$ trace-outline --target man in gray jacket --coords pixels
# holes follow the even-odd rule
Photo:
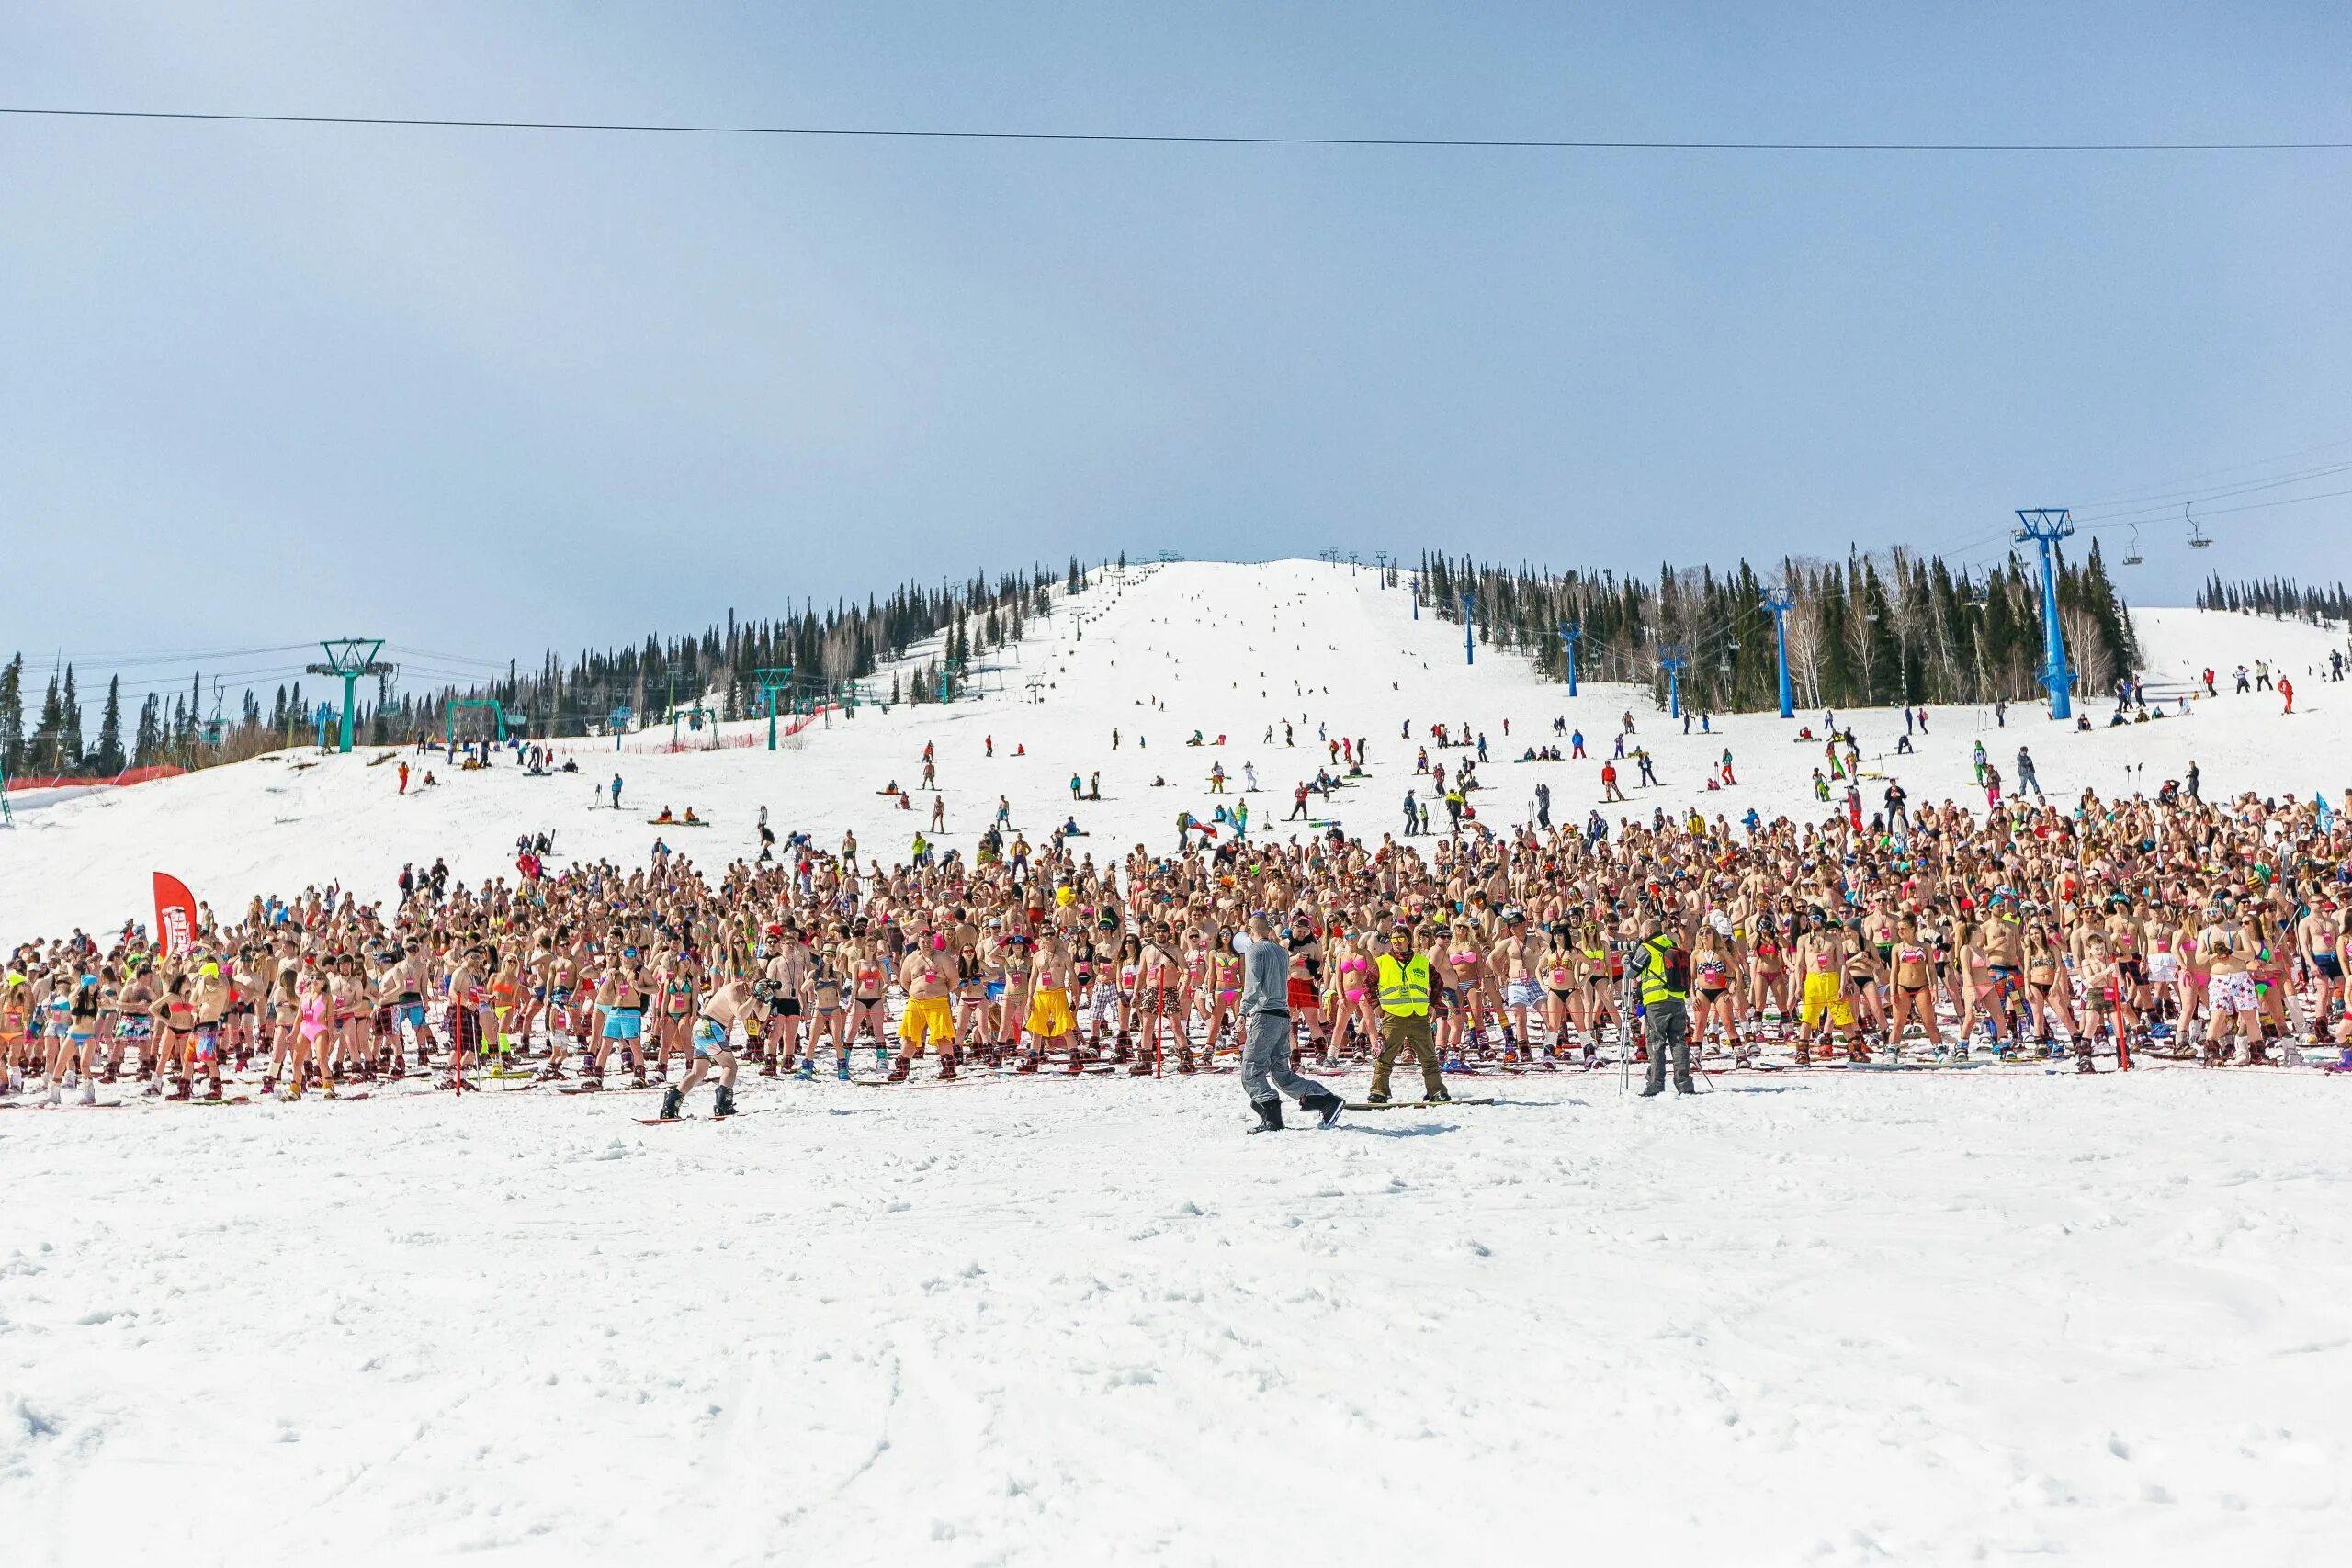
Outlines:
[[[1290,954],[1263,912],[1250,919],[1248,938],[1242,945],[1244,982],[1239,1003],[1245,1032],[1242,1063],[1242,1085],[1261,1120],[1254,1132],[1283,1129],[1282,1094],[1288,1093],[1298,1100],[1302,1110],[1318,1113],[1325,1127],[1337,1120],[1345,1103],[1320,1084],[1299,1076],[1291,1069],[1292,1028],[1286,998]]]

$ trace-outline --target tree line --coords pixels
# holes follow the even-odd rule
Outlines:
[[[967,689],[993,654],[1022,638],[1030,617],[1053,614],[1055,589],[1076,592],[1089,575],[1073,556],[1061,572],[1043,566],[941,585],[904,584],[886,597],[755,619],[729,615],[700,632],[560,657],[551,649],[531,668],[512,660],[503,677],[417,690],[388,674],[360,685],[354,739],[376,746],[443,734],[454,718],[464,736],[484,732],[488,702],[497,702],[514,733],[549,739],[666,722],[670,711],[702,705],[711,717],[732,720],[839,701],[917,702],[952,700]],[[110,678],[95,740],[89,739],[75,669],[69,663],[51,674],[41,702],[28,714],[26,661],[20,652],[0,670],[0,771],[11,777],[40,775],[109,777],[128,768],[167,763],[192,768],[241,760],[313,737],[319,700],[340,703],[341,682],[323,677],[307,696],[301,681],[280,684],[267,705],[250,688],[230,712],[218,694],[207,714],[204,673],[196,671],[185,694],[149,693],[126,725],[119,675]],[[909,671],[893,671],[887,691],[870,681],[883,663],[902,661],[910,647],[936,637],[939,651]]]
[[[1744,558],[1730,569],[1660,567],[1655,580],[1605,570],[1541,571],[1426,554],[1413,586],[1424,607],[1459,625],[1466,609],[1480,642],[1521,652],[1554,680],[1568,677],[1568,629],[1573,629],[1578,678],[1651,685],[1663,702],[1673,678],[1686,705],[1721,713],[1778,707],[1777,635],[1767,591],[1785,593],[1789,662],[1796,705],[1806,708],[2031,700],[2039,694],[2044,633],[2039,570],[2015,552],[1986,572],[1956,571],[1940,558],[1899,548],[1880,557],[1851,551],[1844,561],[1789,558],[1762,573]],[[2080,691],[2104,691],[2138,663],[2129,618],[2095,540],[2080,562],[2062,560],[2058,582],[2059,619]]]
[[[2198,608],[2266,615],[2278,618],[2295,618],[2315,623],[2342,623],[2352,619],[2352,595],[2340,581],[2330,587],[2308,586],[2288,578],[2225,583],[2216,572],[2199,589],[2195,601]]]

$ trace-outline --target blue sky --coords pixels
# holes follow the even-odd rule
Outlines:
[[[614,642],[918,579],[1124,550],[1243,558],[1441,545],[1489,558],[1632,568],[1911,543],[1988,559],[2012,507],[2236,485],[2352,459],[2352,154],[1895,157],[818,141],[0,119],[0,526],[15,579],[0,653],[232,649],[358,630],[477,658]],[[123,5],[0,8],[0,102],[34,105],[445,116],[1322,134],[1939,141],[2352,139],[2352,10],[2340,6],[1221,6],[410,4]],[[2161,500],[2127,594],[2178,603],[2207,570],[2335,576],[2352,496],[2212,517],[2222,547],[2192,556]],[[2351,469],[2211,503],[2214,508],[2352,488]]]

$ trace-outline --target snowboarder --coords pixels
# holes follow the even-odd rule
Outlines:
[[[737,1066],[731,1044],[731,1032],[737,1021],[750,1012],[751,987],[739,975],[714,990],[705,1001],[692,1028],[690,1064],[682,1082],[667,1090],[659,1116],[663,1120],[679,1119],[684,1100],[704,1079],[714,1061],[719,1068],[720,1080],[715,1093],[714,1118],[724,1118],[735,1114],[734,1086]]]

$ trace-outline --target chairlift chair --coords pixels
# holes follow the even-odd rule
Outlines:
[[[2131,525],[2132,537],[2120,562],[2125,566],[2135,566],[2143,563],[2146,558],[2141,537],[2140,531],[2135,524]]]
[[[2184,516],[2189,532],[2188,546],[2194,549],[2209,548],[2213,541],[2204,532],[2200,525],[2189,512],[2188,507],[2184,504]]]

